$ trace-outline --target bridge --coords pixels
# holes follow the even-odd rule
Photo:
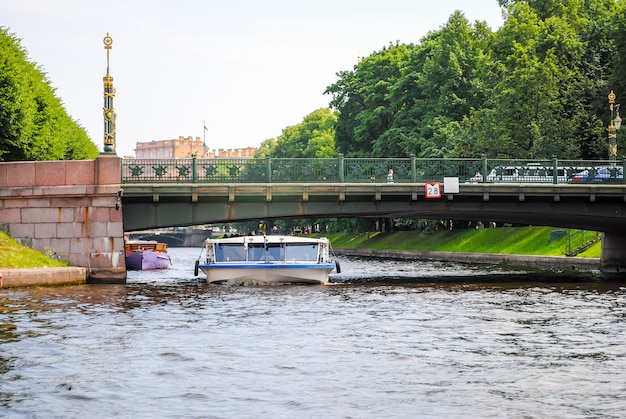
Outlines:
[[[542,160],[420,159],[413,157],[401,159],[351,159],[340,156],[335,159],[190,159],[126,160],[122,161],[123,214],[125,231],[178,226],[280,218],[371,217],[393,217],[489,221],[572,228],[604,232],[602,262],[607,269],[622,270],[626,260],[626,204],[626,184],[621,173],[623,162],[618,166],[607,161]],[[578,182],[575,176],[585,170],[590,175],[586,182]],[[428,187],[440,188],[441,196],[430,196]],[[609,169],[607,177],[592,176],[602,168]],[[394,171],[393,183],[386,180],[390,169]]]
[[[126,233],[128,239],[133,240],[156,240],[166,244],[171,247],[195,247],[202,246],[205,240],[213,236],[212,231],[199,228],[195,228],[191,225],[186,227],[179,227],[163,229],[153,229],[141,231],[135,231]]]
[[[624,273],[626,269],[626,185],[622,176],[623,162],[543,160],[532,161],[473,159],[355,159],[340,157],[332,159],[227,159],[123,160],[112,154],[105,154],[92,161],[0,162],[0,227],[18,241],[42,252],[55,255],[73,265],[89,268],[89,281],[125,283],[124,232],[262,219],[346,217],[397,217],[506,222],[582,229],[603,232],[601,270],[611,273]],[[585,182],[579,182],[582,171],[589,175]],[[393,182],[386,181],[391,168],[394,172]]]

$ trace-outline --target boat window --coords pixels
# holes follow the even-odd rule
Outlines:
[[[286,260],[313,261],[317,260],[318,249],[318,245],[315,243],[311,244],[287,244],[286,249]]]
[[[251,261],[261,261],[265,260],[265,253],[264,244],[262,243],[249,243],[248,248],[248,260]]]
[[[280,243],[276,244],[267,244],[267,251],[264,243],[248,243],[248,260],[251,261],[279,260],[284,260],[284,247]],[[265,257],[267,252],[267,258]]]
[[[285,256],[284,247],[280,244],[268,244],[268,250],[267,248],[268,256],[268,260],[276,260],[274,261],[284,260]]]
[[[246,261],[246,256],[245,249],[243,244],[215,244],[215,258],[216,262],[235,261]]]

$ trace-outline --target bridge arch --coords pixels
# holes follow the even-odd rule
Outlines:
[[[221,223],[263,219],[349,217],[393,217],[491,221],[581,229],[604,232],[607,246],[603,247],[601,263],[605,272],[623,272],[626,259],[626,243],[622,237],[626,236],[626,186],[620,185],[523,184],[465,183],[459,185],[458,192],[442,194],[440,198],[427,198],[426,183],[335,183],[313,184],[306,183],[268,184],[255,183],[202,185],[196,184],[162,185],[124,184],[124,230]]]

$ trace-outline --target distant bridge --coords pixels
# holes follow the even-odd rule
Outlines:
[[[186,227],[181,227],[162,229],[143,230],[126,233],[130,240],[156,240],[166,244],[171,247],[201,247],[205,239],[212,237],[212,232],[209,230],[195,228],[191,225]]]

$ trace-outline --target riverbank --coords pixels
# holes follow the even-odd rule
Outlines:
[[[596,240],[578,251],[573,251],[583,243],[575,244],[575,235],[569,235],[567,230],[544,227],[500,227],[498,228],[443,230],[427,233],[412,231],[377,232],[355,233],[346,232],[340,233],[324,233],[335,248],[401,250],[440,252],[516,255],[551,256],[564,256],[570,254],[585,258],[599,258],[601,247],[601,235],[591,232],[591,238]]]
[[[566,256],[572,249],[572,240],[565,231],[549,227],[504,227],[487,229],[439,231],[429,234],[422,234],[416,231],[374,232],[356,234],[344,233],[324,234],[330,239],[336,254],[355,256],[459,262],[535,268],[568,271],[598,271],[600,262],[599,258],[601,244],[600,240],[590,244],[576,256]]]
[[[0,288],[9,288],[39,286],[55,286],[81,284],[87,283],[88,273],[88,268],[68,266],[67,262],[56,259],[52,251],[48,255],[21,244],[12,239],[6,232],[0,231]]]

